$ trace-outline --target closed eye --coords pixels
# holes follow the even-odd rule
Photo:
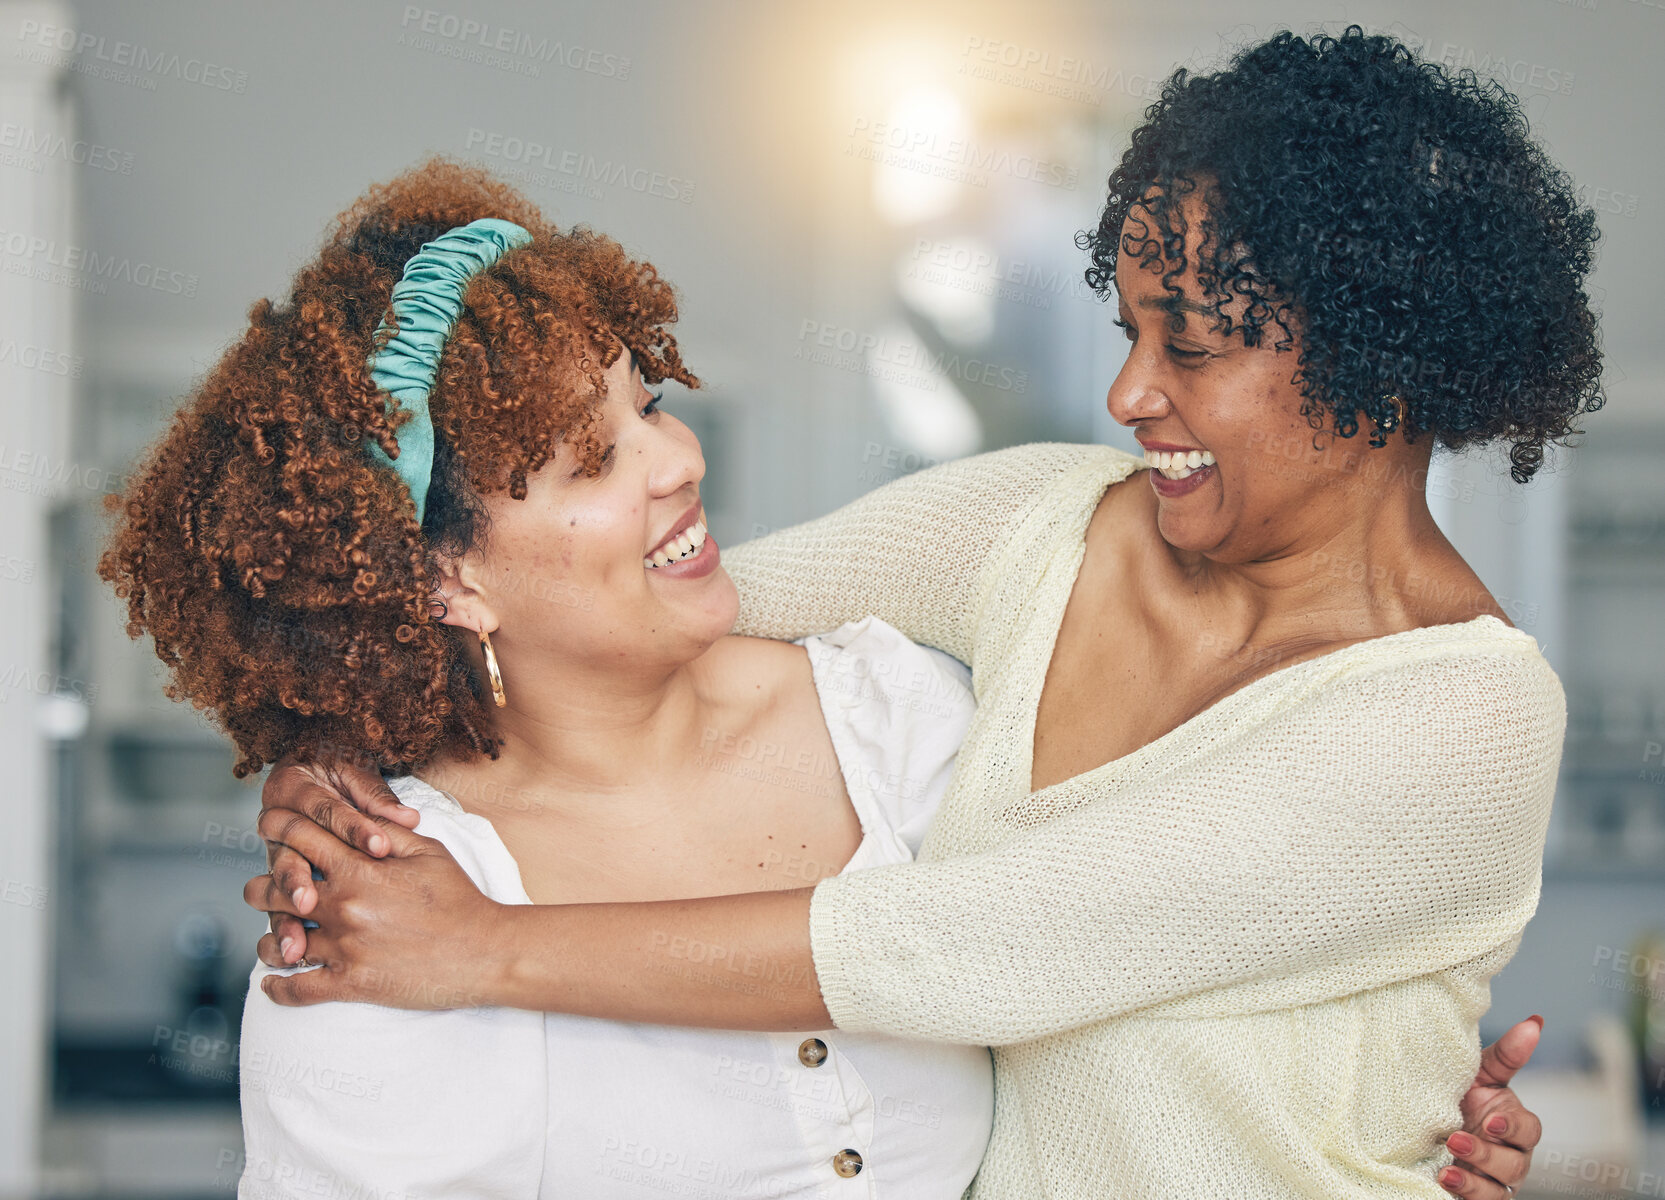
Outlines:
[[[1177,359],[1189,361],[1194,361],[1208,357],[1208,352],[1183,349],[1170,344],[1167,347],[1168,352]],[[1122,329],[1130,343],[1136,343],[1138,339],[1136,331],[1132,325],[1118,317],[1113,317],[1112,321],[1114,325]]]

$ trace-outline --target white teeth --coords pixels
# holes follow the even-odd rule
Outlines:
[[[1183,479],[1200,469],[1215,465],[1216,460],[1211,452],[1204,450],[1192,450],[1187,452],[1146,451],[1144,456],[1147,463],[1169,479]]]
[[[703,511],[694,524],[672,538],[659,550],[643,560],[644,567],[650,569],[690,557],[702,549],[707,537]]]

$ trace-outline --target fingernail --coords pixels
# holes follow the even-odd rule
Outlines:
[[[1441,1184],[1449,1189],[1454,1189],[1459,1186],[1462,1180],[1462,1176],[1460,1172],[1452,1169],[1448,1169],[1440,1173],[1440,1180]]]
[[[294,946],[294,940],[291,938],[283,938],[280,944],[280,955],[285,961],[289,961],[290,953]]]
[[[1536,1023],[1541,1030],[1544,1025],[1544,1018],[1540,1015],[1535,1014],[1528,1018],[1528,1019]]]
[[[386,853],[388,848],[388,843],[386,837],[378,833],[371,836],[368,843],[370,851],[373,855],[380,855]]]
[[[1473,1138],[1465,1132],[1457,1132],[1450,1135],[1447,1140],[1448,1147],[1456,1154],[1466,1156],[1472,1152],[1475,1144]]]
[[[1485,1126],[1487,1131],[1495,1135],[1501,1135],[1507,1131],[1507,1119],[1500,1115],[1489,1118],[1486,1122]]]

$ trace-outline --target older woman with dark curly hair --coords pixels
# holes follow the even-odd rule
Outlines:
[[[979,706],[919,861],[840,875],[803,889],[636,904],[505,906],[485,898],[435,843],[415,835],[372,771],[278,770],[268,782],[262,830],[283,848],[247,897],[280,918],[260,950],[267,962],[322,964],[263,984],[280,1004],[384,998],[419,1007],[437,986],[514,1007],[758,1031],[822,1027],[996,1047],[995,1131],[971,1194],[979,1198],[1195,1195],[1246,1198],[1505,1195],[1536,1135],[1529,1117],[1493,1113],[1476,1077],[1477,1023],[1534,907],[1566,716],[1563,689],[1532,637],[1515,627],[1432,520],[1423,490],[1432,447],[1504,444],[1521,483],[1600,401],[1595,320],[1583,287],[1596,237],[1592,215],[1532,140],[1517,102],[1500,86],[1420,61],[1400,43],[1352,28],[1339,38],[1278,35],[1211,74],[1174,73],[1113,175],[1087,278],[1115,300],[1132,349],[1107,398],[1112,416],[1135,430],[1144,458],[1097,446],[1021,446],[921,471],[825,517],[730,552],[744,633],[793,638],[869,612],[971,664]],[[333,780],[378,818],[356,814],[330,794]]]

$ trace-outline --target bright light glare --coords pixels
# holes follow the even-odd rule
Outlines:
[[[938,87],[917,87],[904,92],[890,107],[884,125],[873,128],[863,150],[874,156],[874,205],[881,216],[894,225],[908,225],[944,216],[958,204],[964,184],[955,177],[960,173],[959,156],[972,137],[971,122],[961,102],[950,92]]]

